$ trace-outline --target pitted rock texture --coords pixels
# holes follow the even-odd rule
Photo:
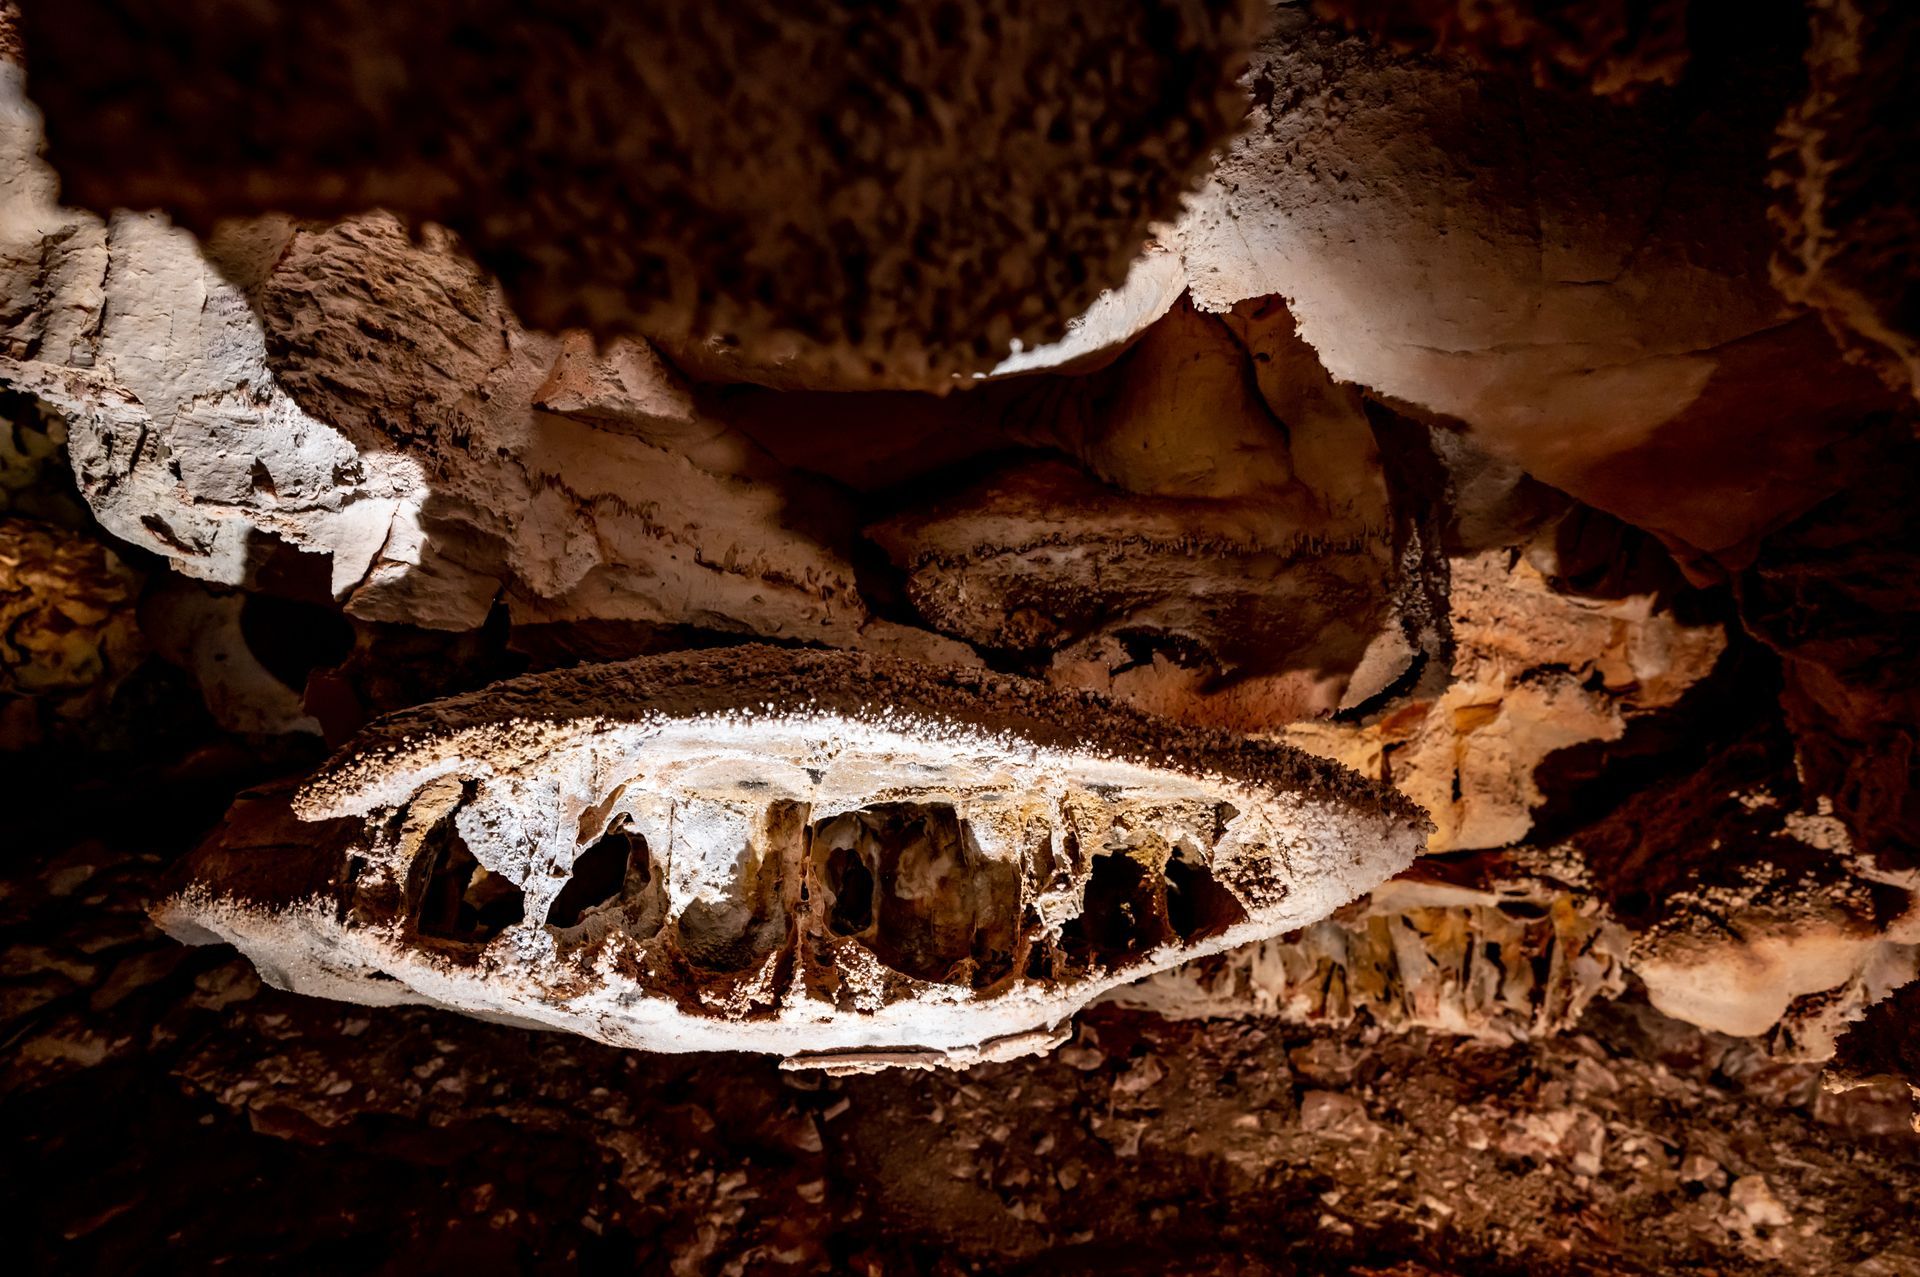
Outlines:
[[[1746,676],[1727,681],[1717,675],[1673,710],[1644,720],[1608,751],[1572,749],[1550,763],[1561,811],[1541,836],[1558,862],[1577,867],[1586,888],[1630,934],[1627,963],[1655,1007],[1712,1031],[1762,1039],[1782,1059],[1821,1060],[1833,1054],[1836,1036],[1869,1007],[1915,977],[1920,938],[1920,881],[1910,872],[1889,872],[1854,842],[1832,805],[1814,789],[1776,703],[1750,704],[1759,688]]]
[[[297,791],[245,797],[156,916],[182,939],[234,942],[278,986],[378,1005],[421,1001],[655,1050],[748,1049],[795,1055],[835,1068],[974,1061],[1045,1048],[1073,1010],[1125,979],[1315,921],[1409,862],[1425,823],[1393,792],[1295,751],[1187,728],[1034,683],[872,658],[745,648],[536,675],[380,722]]]
[[[1422,1029],[1491,1041],[1525,1041],[1573,1029],[1595,1002],[1616,997],[1627,988],[1630,936],[1591,891],[1578,887],[1579,867],[1523,854],[1464,862],[1426,860],[1370,893],[1366,900],[1295,933],[1178,967],[1115,991],[1108,1000],[1175,1018],[1272,1017],[1298,1024],[1349,1024],[1360,1018],[1398,1033]]]
[[[367,1008],[265,988],[237,954],[177,946],[142,917],[166,862],[239,780],[231,771],[150,762],[132,773],[60,774],[55,808],[80,814],[77,826],[31,831],[0,896],[8,1052],[0,1110],[20,1154],[0,1167],[0,1197],[29,1270],[124,1272],[157,1252],[187,1267],[310,1266],[317,1255],[350,1269],[515,1262],[540,1275],[599,1265],[644,1271],[949,1274],[957,1264],[985,1273],[1260,1274],[1652,1274],[1684,1266],[1723,1273],[1906,1277],[1920,1260],[1908,1204],[1920,1185],[1920,1140],[1908,1127],[1904,1085],[1823,1093],[1816,1067],[1772,1060],[1763,1044],[1702,1033],[1629,998],[1594,1004],[1576,1030],[1509,1043],[1379,1029],[1362,1014],[1345,1027],[1262,1020],[1177,1020],[1105,1006],[1087,1011],[1061,1050],[966,1071],[833,1077],[748,1055],[653,1055],[411,1007]]]
[[[207,0],[198,4],[26,3],[22,31],[69,201],[95,210],[160,208],[204,232],[220,217],[272,212],[331,218],[379,207],[454,227],[503,283],[520,317],[533,326],[699,339],[718,333],[765,363],[796,359],[838,379],[915,385],[992,367],[1015,342],[1045,343],[1124,275],[1154,219],[1165,219],[1244,109],[1238,79],[1262,8],[1250,0],[978,6],[920,0],[897,6],[655,4],[640,8],[583,0],[534,8],[502,2],[278,8]]]

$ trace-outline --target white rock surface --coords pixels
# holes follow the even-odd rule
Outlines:
[[[184,940],[233,942],[279,987],[373,1004],[417,1001],[654,1050],[765,1050],[837,1067],[968,1062],[1047,1047],[1071,1012],[1111,987],[1174,963],[1294,929],[1320,918],[1407,864],[1419,848],[1423,821],[1390,791],[1291,750],[1153,720],[1100,700],[1017,680],[843,654],[744,647],[523,678],[381,723],[294,794],[244,800],[155,916]],[[607,898],[555,903],[591,853]],[[603,847],[616,838],[625,872],[608,872]]]

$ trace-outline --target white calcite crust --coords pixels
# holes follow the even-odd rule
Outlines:
[[[298,789],[244,797],[224,829],[191,858],[157,919],[182,939],[235,943],[276,986],[370,1004],[423,1003],[655,1051],[754,1050],[839,1068],[977,1061],[1046,1048],[1070,1014],[1099,994],[1151,971],[1313,923],[1407,865],[1421,846],[1426,822],[1398,794],[1286,747],[1178,726],[1096,698],[1006,677],[853,654],[748,647],[661,657],[523,678],[382,721]]]

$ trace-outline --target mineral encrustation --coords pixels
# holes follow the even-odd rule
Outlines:
[[[1920,396],[1920,11],[1894,0],[900,0],[896,3],[0,0],[0,1110],[9,1258],[24,1272],[148,1271],[1366,1274],[1920,1273]]]

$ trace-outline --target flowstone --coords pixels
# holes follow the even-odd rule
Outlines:
[[[747,647],[651,658],[520,678],[381,721],[305,783],[246,795],[154,912],[164,928],[188,942],[236,944],[275,986],[374,1005],[422,1003],[652,1050],[756,1050],[839,1070],[969,1063],[1024,1054],[1058,1043],[1069,1015],[1101,993],[1152,971],[1311,924],[1406,866],[1420,848],[1426,823],[1407,799],[1286,746],[1175,725],[1097,698],[1007,677],[853,654]]]

